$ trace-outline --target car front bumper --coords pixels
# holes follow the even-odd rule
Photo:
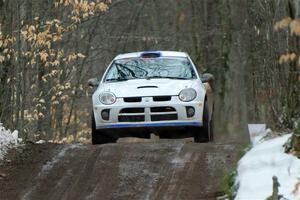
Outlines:
[[[105,105],[101,104],[93,106],[96,126],[96,129],[103,129],[126,128],[155,127],[153,128],[162,127],[191,127],[189,126],[199,127],[203,125],[202,119],[203,111],[203,107],[204,103],[200,101],[183,102],[178,99],[178,96],[172,96],[171,100],[169,101],[154,102],[152,98],[143,97],[142,102],[124,102],[123,98],[117,98],[117,102],[112,105]],[[109,119],[105,120],[103,119],[102,114],[103,111],[109,111]],[[193,108],[194,112],[193,116],[188,116],[187,109],[189,108]]]

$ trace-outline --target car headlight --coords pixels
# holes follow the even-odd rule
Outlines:
[[[179,98],[181,101],[188,102],[194,100],[196,98],[197,94],[195,90],[191,88],[187,88],[189,89],[183,89],[179,94]]]
[[[116,101],[116,97],[113,93],[109,92],[104,92],[100,94],[99,97],[100,102],[106,105],[110,105],[115,103]]]

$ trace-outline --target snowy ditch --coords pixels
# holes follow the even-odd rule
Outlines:
[[[300,198],[300,160],[295,156],[285,153],[283,146],[292,134],[288,134],[270,139],[264,139],[264,137],[270,130],[265,130],[265,125],[249,127],[250,135],[253,148],[244,155],[238,164],[237,170],[236,185],[238,188],[235,199],[238,200],[264,200],[271,196],[273,191],[273,177],[276,176],[280,185],[278,193],[285,199],[292,200]]]
[[[18,145],[21,141],[22,140],[18,138],[18,131],[14,131],[12,132],[4,127],[2,123],[0,123],[0,160],[4,160],[3,159],[5,155],[9,149],[14,147]]]

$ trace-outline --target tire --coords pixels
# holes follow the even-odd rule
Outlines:
[[[91,132],[92,139],[92,143],[93,145],[98,144],[115,143],[117,139],[114,138],[107,135],[106,135],[104,131],[97,130],[96,127],[94,113],[92,113],[91,118],[91,124],[92,134]]]
[[[212,124],[212,120],[209,120],[209,108],[208,103],[206,100],[204,104],[203,117],[203,127],[200,128],[200,130],[195,132],[194,135],[194,141],[197,143],[203,142],[207,142],[212,141],[213,137],[211,130]]]

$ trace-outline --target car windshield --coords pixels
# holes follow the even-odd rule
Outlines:
[[[131,80],[132,79],[153,79],[157,78],[180,79],[192,79],[196,78],[195,72],[190,62],[187,58],[181,57],[160,57],[156,58],[133,58],[121,59],[114,61],[107,73],[104,80],[110,82]]]

